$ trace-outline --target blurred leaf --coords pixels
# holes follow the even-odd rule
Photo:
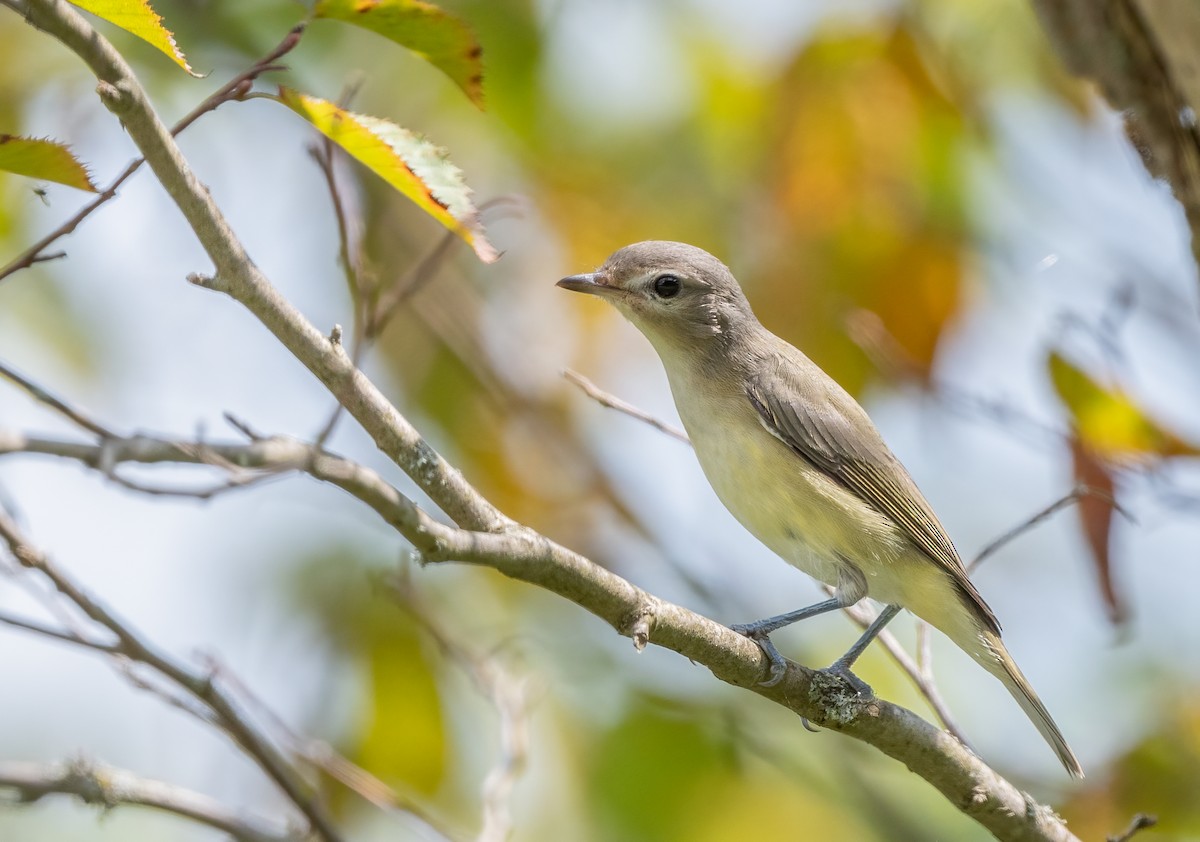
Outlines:
[[[466,22],[432,4],[418,0],[318,0],[314,8],[315,17],[341,21],[370,30],[420,55],[441,70],[455,82],[475,105],[483,108],[482,65],[482,49]]]
[[[422,792],[432,793],[441,782],[445,771],[447,745],[438,687],[430,665],[424,657],[418,636],[410,624],[396,622],[388,633],[370,637],[364,654],[369,688],[362,701],[358,723],[357,748],[352,754],[358,763],[386,781],[400,781]],[[392,605],[391,610],[398,615],[400,611]]]
[[[713,780],[695,798],[693,807],[684,818],[686,831],[674,837],[692,842],[725,842],[729,840],[750,838],[760,842],[802,839],[867,841],[881,838],[856,816],[852,801],[825,797],[784,782],[772,781],[734,780]],[[888,835],[889,841],[903,837]],[[745,831],[753,826],[752,836]]]
[[[774,250],[762,261],[751,297],[775,331],[798,343],[850,391],[859,391],[872,372],[843,329],[847,315],[861,309],[877,314],[918,377],[927,377],[945,326],[960,306],[967,227],[960,150],[967,139],[961,114],[930,76],[928,62],[907,30],[897,25],[892,30],[829,34],[811,43],[788,69],[769,112],[776,124],[765,127],[774,148],[767,157],[768,198],[779,229],[768,234]]]
[[[1109,465],[1096,457],[1083,443],[1073,437],[1071,444],[1075,482],[1098,493],[1085,494],[1079,498],[1077,507],[1083,531],[1089,547],[1110,621],[1115,624],[1122,624],[1127,618],[1127,609],[1114,584],[1111,557],[1111,531],[1115,507],[1116,483]]]
[[[0,335],[23,343],[36,342],[40,353],[67,367],[85,383],[102,393],[113,394],[119,387],[112,378],[119,367],[113,363],[116,357],[111,337],[105,331],[105,325],[94,318],[95,312],[86,302],[71,294],[71,286],[60,273],[51,269],[57,262],[51,262],[30,266],[28,282],[3,284],[4,297],[0,315]]]
[[[98,192],[85,166],[72,154],[67,146],[52,140],[22,137],[0,133],[0,169],[36,179],[58,183],[89,192]]]
[[[1200,696],[1195,687],[1179,687],[1177,691],[1179,702],[1161,704],[1141,720],[1154,729],[1114,762],[1105,773],[1100,775],[1059,809],[1079,839],[1103,839],[1121,832],[1136,812],[1155,814],[1160,822],[1152,831],[1137,834],[1133,839],[1160,840],[1164,842],[1189,842],[1200,838],[1200,800],[1197,796],[1200,776]]]
[[[694,807],[700,786],[711,776],[727,773],[730,755],[700,723],[699,712],[693,709],[674,709],[670,702],[642,697],[633,703],[617,727],[602,736],[593,759],[588,789],[595,793],[595,803],[602,811],[599,816],[599,839],[618,841],[636,839],[640,842],[680,840],[679,828]]]
[[[1056,352],[1052,352],[1048,359],[1049,371],[1055,390],[1072,415],[1075,429],[1081,442],[1096,455],[1111,460],[1119,461],[1148,456],[1200,455],[1200,450],[1165,430],[1150,418],[1125,394],[1101,386],[1088,375]]]
[[[811,778],[798,767],[781,770],[747,749],[742,732],[725,721],[731,712],[696,701],[681,703],[650,696],[635,698],[617,726],[603,735],[594,756],[587,789],[595,795],[600,840],[651,842],[717,842],[745,838],[766,842],[800,839],[850,839],[864,841],[879,838],[862,817],[861,791],[838,797],[835,786],[826,786],[824,774]],[[906,826],[891,826],[887,839],[912,839]]]
[[[363,687],[352,724],[353,731],[338,748],[352,760],[390,784],[401,784],[424,793],[433,793],[443,780],[447,758],[447,735],[434,665],[427,659],[419,630],[409,615],[402,611],[388,591],[374,581],[380,572],[365,564],[355,550],[334,547],[317,553],[303,563],[291,585],[299,610],[316,618],[325,629],[327,641],[339,650],[339,659],[357,666]]]
[[[470,244],[479,258],[490,263],[499,255],[486,238],[461,171],[448,160],[444,151],[413,133],[389,121],[344,110],[330,102],[281,86],[278,100],[308,121],[323,134],[446,227]]]
[[[73,4],[117,26],[150,44],[168,56],[180,67],[190,74],[199,77],[191,68],[176,43],[173,34],[163,26],[162,20],[146,0],[70,0]]]

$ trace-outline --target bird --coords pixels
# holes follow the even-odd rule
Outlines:
[[[616,250],[597,271],[562,278],[557,286],[607,300],[649,340],[663,364],[678,413],[707,480],[725,507],[747,530],[783,560],[834,589],[832,598],[779,616],[731,627],[761,644],[771,670],[764,684],[780,681],[787,665],[770,640],[770,633],[795,621],[852,605],[867,596],[885,605],[864,636],[829,669],[843,675],[861,692],[870,690],[849,669],[880,629],[903,608],[934,626],[1005,686],[1072,777],[1083,777],[1083,770],[1056,723],[1007,650],[997,618],[971,580],[957,550],[926,499],[860,404],[805,354],[761,325],[729,267],[706,251],[684,243],[647,240]]]

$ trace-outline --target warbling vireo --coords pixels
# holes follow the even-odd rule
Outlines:
[[[794,621],[856,603],[866,596],[888,604],[861,640],[830,668],[864,687],[848,673],[853,662],[882,627],[903,607],[932,624],[1004,684],[1072,775],[1081,778],[1082,769],[1054,721],[1004,647],[997,619],[968,577],[957,551],[926,500],[858,403],[804,354],[763,328],[727,267],[703,250],[682,243],[654,241],[635,244],[615,252],[597,272],[561,279],[558,286],[606,298],[648,338],[663,362],[678,411],[705,474],[720,499],[740,523],[780,557],[836,590],[833,598],[804,609],[735,628],[760,642],[771,663],[771,683],[782,677],[785,665],[767,634]]]

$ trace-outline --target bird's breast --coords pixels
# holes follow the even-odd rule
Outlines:
[[[739,389],[723,392],[712,383],[696,383],[672,377],[672,388],[678,410],[703,470],[718,497],[740,523],[777,555],[817,579],[835,587],[839,580],[838,569],[850,560],[866,574],[871,595],[894,590],[879,577],[889,578],[896,572],[894,562],[907,551],[907,544],[894,523],[816,467],[767,430],[749,399]]]

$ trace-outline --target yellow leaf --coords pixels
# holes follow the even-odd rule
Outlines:
[[[444,777],[447,757],[446,731],[442,713],[442,703],[433,671],[423,654],[417,636],[410,632],[398,632],[373,639],[364,653],[369,685],[359,713],[357,746],[353,753],[355,760],[373,773],[392,783],[400,781],[424,793],[434,793]]]
[[[62,184],[93,193],[98,192],[86,168],[70,151],[66,145],[47,139],[28,138],[0,133],[0,169],[28,177]]]
[[[490,264],[499,254],[487,240],[460,170],[447,159],[444,151],[413,133],[389,121],[344,110],[332,103],[280,86],[279,100],[307,120],[324,135],[471,245],[480,259]]]
[[[154,11],[147,0],[72,0],[73,4],[123,29],[150,44],[168,56],[179,66],[194,77],[200,75],[194,73],[176,43],[173,34],[163,26],[161,17]]]
[[[418,0],[318,0],[314,8],[314,17],[336,20],[365,28],[409,49],[427,60],[451,78],[476,106],[483,107],[481,47],[465,22],[432,4]]]
[[[1088,375],[1054,351],[1048,359],[1048,367],[1055,390],[1072,415],[1079,439],[1094,453],[1109,459],[1127,459],[1131,457],[1158,456],[1200,455],[1200,450],[1163,428],[1150,418],[1124,393],[1101,386]]]

